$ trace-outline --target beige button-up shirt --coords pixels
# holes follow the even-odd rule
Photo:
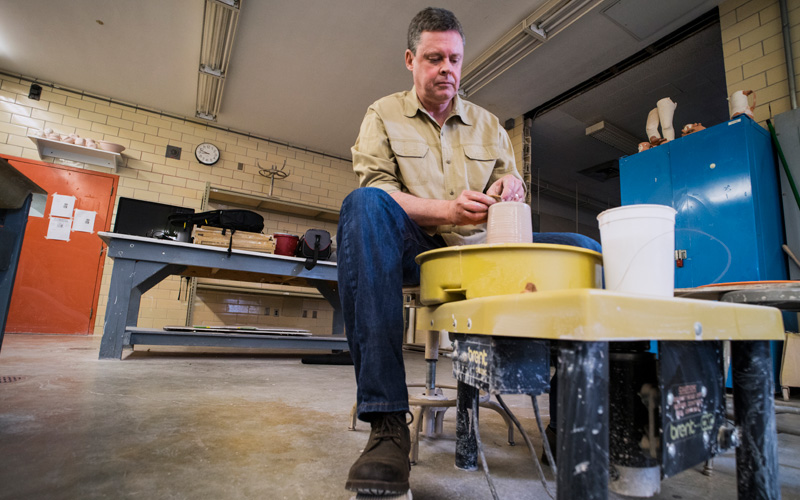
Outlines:
[[[361,187],[377,187],[389,193],[400,191],[425,199],[454,200],[464,190],[485,192],[492,183],[508,174],[521,178],[515,167],[514,153],[508,134],[493,114],[456,96],[453,110],[441,128],[436,121],[419,103],[415,90],[396,93],[378,100],[369,107],[361,126],[358,139],[352,148],[353,166]],[[448,245],[471,244],[484,241],[485,224],[462,226],[447,225],[427,229],[430,234],[440,233]]]

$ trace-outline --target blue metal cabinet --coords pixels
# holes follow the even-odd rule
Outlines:
[[[620,159],[621,198],[623,205],[649,203],[669,205],[676,209],[676,250],[686,250],[683,267],[676,267],[675,288],[687,288],[714,283],[787,279],[786,263],[781,247],[784,241],[776,162],[768,132],[746,116],[739,118],[675,140],[647,151]]]

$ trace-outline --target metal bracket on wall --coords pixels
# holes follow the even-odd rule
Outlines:
[[[267,177],[271,179],[270,185],[269,196],[273,196],[274,182],[275,178],[284,179],[288,177],[291,173],[285,171],[286,161],[285,159],[282,166],[279,170],[276,165],[272,165],[272,167],[268,169],[261,167],[260,162],[256,161],[259,167],[259,174],[265,177]]]

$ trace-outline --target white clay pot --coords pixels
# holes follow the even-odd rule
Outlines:
[[[646,127],[646,131],[648,140],[652,142],[656,140],[662,138],[658,131],[659,123],[659,117],[657,108],[653,108],[649,113],[647,118]]]
[[[531,211],[530,206],[522,202],[499,202],[489,206],[487,228],[487,237],[486,241],[488,244],[505,243],[532,243],[532,230]]]
[[[663,137],[669,141],[674,140],[675,136],[675,132],[672,123],[674,112],[678,104],[674,102],[669,98],[663,98],[657,102],[657,107],[659,119],[661,126],[661,130]]]
[[[756,104],[756,97],[755,92],[751,90],[743,91],[740,90],[733,93],[729,100],[730,115],[731,119],[741,114],[745,114],[753,118]],[[753,102],[751,106],[748,97],[749,95],[753,95]]]

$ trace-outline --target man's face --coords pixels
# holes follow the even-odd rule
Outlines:
[[[458,31],[433,32],[423,31],[415,54],[407,50],[405,56],[407,68],[412,72],[415,89],[420,100],[424,106],[438,106],[448,104],[458,91],[463,57],[463,41]]]

